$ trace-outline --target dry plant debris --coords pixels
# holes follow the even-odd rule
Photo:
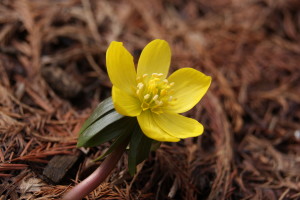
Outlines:
[[[79,181],[96,166],[89,161],[100,155],[107,146],[79,150],[75,147],[77,135],[81,125],[98,103],[110,94],[111,85],[105,71],[105,52],[108,45],[112,40],[123,41],[130,50],[138,55],[144,45],[154,38],[166,39],[170,44],[173,52],[172,71],[181,67],[195,67],[213,77],[213,83],[209,93],[198,106],[186,114],[200,120],[206,128],[206,132],[201,137],[185,140],[175,144],[165,144],[141,166],[137,175],[131,179],[126,170],[126,155],[122,160],[109,179],[88,196],[87,199],[287,199],[300,199],[300,193],[300,45],[300,4],[298,0],[255,0],[241,1],[219,0],[193,0],[185,1],[175,0],[131,1],[119,0],[105,1],[87,0],[40,1],[32,0],[1,0],[0,6],[0,199],[59,199],[63,193]],[[57,155],[75,155],[79,151],[83,152],[84,156],[79,164],[75,165],[73,176],[67,177],[68,183],[50,184],[43,176],[43,171],[50,159]]]

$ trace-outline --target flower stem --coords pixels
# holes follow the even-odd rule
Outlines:
[[[124,142],[111,153],[91,175],[77,185],[63,196],[63,200],[79,200],[83,198],[83,197],[87,195],[100,185],[107,177],[114,168],[120,159],[125,150],[128,143],[129,142]]]

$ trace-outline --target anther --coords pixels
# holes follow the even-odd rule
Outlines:
[[[159,96],[157,94],[153,97],[153,101],[156,101],[157,100]]]
[[[144,97],[145,100],[149,99],[150,95],[151,94],[146,94]]]
[[[137,84],[135,88],[136,89],[136,93],[141,102],[141,106],[142,110],[146,110],[151,109],[152,112],[159,114],[163,112],[161,108],[171,105],[173,105],[177,99],[173,97],[174,91],[172,87],[176,83],[172,82],[169,82],[167,79],[163,78],[165,74],[161,73],[153,73],[149,74],[144,74],[141,76],[137,77]]]
[[[159,106],[163,105],[163,102],[161,101],[156,100],[155,103],[155,104]]]
[[[138,83],[137,87],[141,90],[144,86],[144,84],[140,82],[141,83]]]

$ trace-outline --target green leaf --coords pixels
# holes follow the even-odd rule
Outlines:
[[[151,149],[151,147],[153,140],[145,136],[138,124],[137,124],[134,129],[132,134],[130,142],[130,146],[128,156],[128,166],[129,172],[132,176],[135,174],[136,170],[136,166],[147,158]]]
[[[81,134],[92,124],[97,120],[106,114],[110,111],[114,109],[114,105],[113,104],[111,96],[100,103],[98,105],[90,116],[84,123],[79,132],[79,134]]]
[[[121,133],[115,140],[106,152],[94,160],[95,161],[97,161],[103,158],[111,153],[117,147],[121,144],[125,142],[129,142],[130,137],[132,133],[133,128],[138,124],[136,118],[127,117],[130,119],[128,121],[127,119],[126,127],[122,127],[124,128],[120,130],[122,130]]]
[[[93,147],[98,146],[113,139],[117,137],[125,132],[128,125],[128,124],[133,123],[130,121],[132,121],[131,117],[124,117],[119,120],[115,121],[115,122],[110,124],[102,130],[96,134],[88,140],[87,140],[83,146],[86,147]]]
[[[88,145],[88,141],[95,136],[97,135],[95,134],[101,134],[101,131],[107,127],[109,125],[119,120],[125,116],[121,115],[115,111],[112,111],[100,118],[92,124],[85,129],[79,136],[77,144],[77,147],[81,147],[87,145]]]

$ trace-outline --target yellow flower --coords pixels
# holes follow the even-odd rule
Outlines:
[[[122,43],[113,41],[108,48],[106,55],[106,62],[108,74],[113,85],[112,92],[112,98],[116,111],[125,116],[137,117],[138,122],[145,135],[157,141],[163,141],[176,142],[183,138],[194,137],[203,133],[203,126],[196,120],[177,114],[188,111],[197,104],[209,88],[211,81],[211,77],[191,68],[183,68],[176,71],[167,78],[171,59],[171,52],[167,41],[156,39],[151,42],[144,48],[138,62],[137,71],[134,64],[132,55],[124,48]]]

